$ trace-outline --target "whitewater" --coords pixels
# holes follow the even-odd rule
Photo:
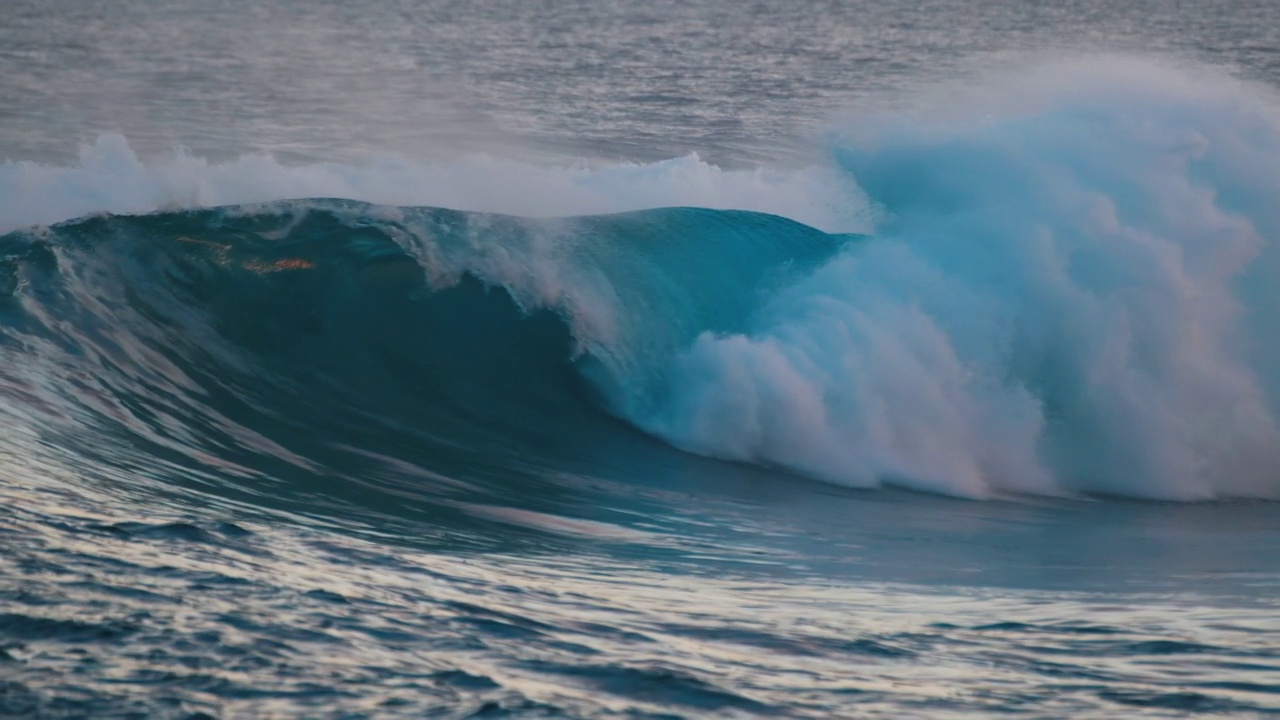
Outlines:
[[[1267,6],[1245,3],[1214,16],[1162,9],[1039,9],[1002,3],[756,8],[757,23],[724,2],[654,11],[633,2],[533,11],[520,4],[264,5],[255,10],[118,1],[108,13],[22,1],[0,35],[6,94],[22,98],[0,135],[0,421],[0,717],[823,717],[1257,717],[1280,713],[1275,599],[1280,589],[1280,294],[1280,105]]]

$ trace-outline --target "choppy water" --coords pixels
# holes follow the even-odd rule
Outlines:
[[[1280,14],[1271,4],[917,3],[267,3],[17,2],[0,25],[0,200],[0,716],[43,717],[1101,717],[1280,714],[1280,341],[1273,320],[1280,308]]]

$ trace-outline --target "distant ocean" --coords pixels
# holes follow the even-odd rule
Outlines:
[[[1270,2],[794,2],[327,0],[8,0],[0,33],[0,718],[1158,718],[1280,715],[1280,5]]]

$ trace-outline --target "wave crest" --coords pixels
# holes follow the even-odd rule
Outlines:
[[[519,166],[512,183],[455,196],[471,166],[367,174],[339,166],[283,167],[264,157],[217,165],[179,155],[169,164],[141,164],[118,139],[102,139],[75,168],[0,165],[2,218],[9,224],[81,209],[132,210],[172,202],[200,204],[310,190],[404,198],[427,194],[500,205],[528,190],[537,215],[680,202],[773,209],[831,230],[874,220],[872,237],[832,234],[774,214],[689,207],[545,219],[332,200],[295,201],[137,217],[108,216],[12,234],[0,241],[3,320],[12,394],[77,417],[84,404],[157,445],[183,446],[168,424],[209,421],[222,435],[199,452],[242,468],[253,464],[224,450],[249,444],[304,466],[325,455],[300,431],[341,405],[437,444],[494,446],[526,433],[565,449],[587,444],[600,418],[582,391],[582,380],[610,412],[678,447],[713,457],[766,464],[861,488],[887,483],[977,498],[1006,493],[1090,493],[1185,500],[1280,496],[1280,340],[1272,321],[1280,305],[1280,115],[1275,102],[1245,86],[1141,64],[1104,67],[1088,63],[1040,70],[1004,89],[1016,101],[980,101],[932,118],[917,115],[836,136],[829,168],[788,173],[720,171],[690,157],[659,165],[546,171]],[[359,446],[377,438],[337,421],[326,443]],[[106,367],[119,382],[94,380],[84,357]],[[211,416],[194,389],[228,403]]]

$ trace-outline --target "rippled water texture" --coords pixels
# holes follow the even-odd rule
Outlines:
[[[401,550],[315,531],[229,524],[150,524],[44,517],[37,535],[29,518],[6,522],[7,574],[23,584],[6,590],[3,710],[15,715],[80,716],[155,715],[446,717],[744,717],[967,717],[1018,712],[1038,717],[1176,717],[1190,712],[1254,714],[1272,706],[1279,661],[1269,587],[1258,587],[1260,605],[1220,604],[1198,593],[962,589],[797,576],[791,566],[803,559],[762,555],[755,570],[704,559],[681,564],[593,557],[606,537],[546,544],[514,554],[463,556]]]

